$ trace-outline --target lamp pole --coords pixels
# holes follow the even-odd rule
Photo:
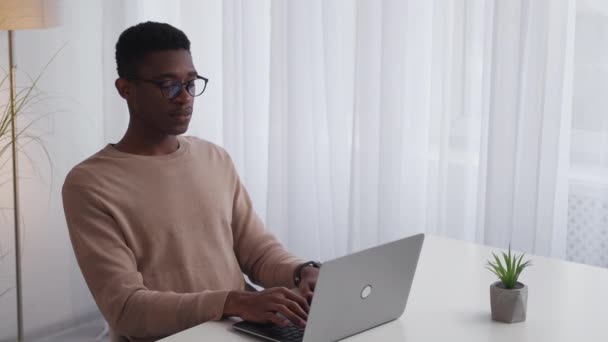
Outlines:
[[[12,166],[14,218],[15,252],[16,286],[17,319],[18,341],[24,341],[23,330],[22,290],[21,255],[21,240],[20,217],[20,209],[18,175],[18,161],[17,140],[18,136],[16,126],[16,100],[15,71],[13,45],[13,31],[9,29],[8,34],[9,66],[10,105],[11,123],[11,138]]]

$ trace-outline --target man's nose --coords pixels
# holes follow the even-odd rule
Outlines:
[[[181,103],[183,104],[188,103],[193,101],[193,96],[192,96],[189,94],[184,86],[183,85],[180,92],[173,100],[176,102]]]

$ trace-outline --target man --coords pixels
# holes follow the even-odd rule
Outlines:
[[[305,263],[290,254],[262,225],[229,156],[222,148],[197,138],[179,136],[186,132],[192,114],[194,97],[203,93],[207,82],[194,68],[190,52],[190,42],[183,32],[167,24],[147,22],[129,28],[122,33],[116,45],[117,79],[114,86],[126,101],[130,115],[128,129],[119,143],[109,145],[77,166],[68,174],[63,189],[64,208],[73,248],[86,282],[98,306],[114,333],[135,341],[154,340],[207,321],[236,316],[255,322],[304,325],[318,273],[318,263]],[[259,292],[247,291],[243,273],[267,289]],[[299,284],[300,295],[287,290]]]

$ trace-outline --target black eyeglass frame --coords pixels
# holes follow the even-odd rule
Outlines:
[[[179,96],[185,89],[190,96],[195,97],[202,95],[206,89],[209,79],[198,75],[194,79],[184,82],[179,81],[175,80],[164,80],[144,79],[136,77],[126,77],[126,79],[134,81],[142,82],[152,84],[158,87],[164,97],[170,100],[172,100]],[[204,82],[203,89],[197,94],[193,94],[188,90],[191,83],[195,82],[197,80],[203,80]],[[170,96],[170,89],[175,86],[179,85],[180,89],[174,96]]]

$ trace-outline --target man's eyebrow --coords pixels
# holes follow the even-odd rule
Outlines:
[[[173,73],[163,73],[159,75],[158,74],[155,78],[157,79],[164,78],[176,78],[178,77],[177,74]],[[195,71],[191,71],[186,75],[189,77],[194,77],[198,76],[198,73]]]

